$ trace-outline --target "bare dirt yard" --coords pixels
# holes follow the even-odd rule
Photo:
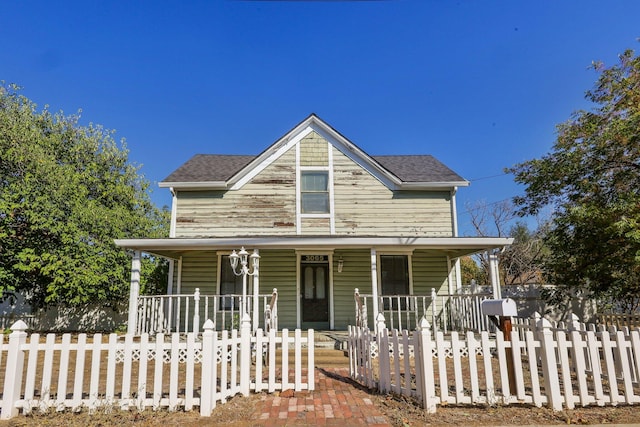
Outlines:
[[[539,408],[528,406],[496,406],[438,407],[437,414],[427,414],[415,403],[404,398],[392,395],[372,395],[371,399],[382,413],[386,416],[390,425],[403,427],[410,426],[498,426],[620,424],[640,423],[640,407],[625,406],[611,407],[590,407],[554,412],[545,407]],[[218,405],[210,418],[200,417],[197,412],[139,411],[122,411],[117,408],[110,410],[102,409],[93,414],[84,411],[79,413],[65,412],[59,413],[52,411],[46,414],[23,415],[8,421],[0,421],[0,427],[19,426],[67,426],[76,427],[99,426],[193,426],[215,426],[222,425],[233,427],[260,426],[263,422],[259,420],[266,394],[257,394],[246,397],[235,397],[225,404]],[[344,425],[347,420],[336,420],[340,423],[327,425]],[[285,425],[301,425],[299,424],[281,424]]]

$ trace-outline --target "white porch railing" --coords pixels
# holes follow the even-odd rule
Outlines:
[[[378,311],[383,314],[385,320],[390,329],[407,330],[415,330],[423,316],[430,320],[435,330],[441,330],[446,333],[453,330],[460,331],[473,331],[478,332],[487,330],[494,331],[493,324],[482,314],[481,307],[482,301],[493,297],[489,294],[484,293],[472,294],[453,294],[437,295],[433,288],[430,295],[386,295],[378,296]],[[365,326],[374,329],[374,323],[378,313],[373,313],[373,295],[367,294],[360,294],[358,289],[354,290],[356,326]]]
[[[138,298],[135,333],[139,335],[145,333],[149,334],[176,332],[186,333],[193,332],[198,333],[201,329],[201,319],[212,319],[216,330],[229,330],[239,328],[241,316],[241,306],[242,295],[203,295],[197,287],[194,294],[166,295],[140,296]],[[277,302],[277,289],[273,289],[273,293],[260,295],[256,301],[253,295],[247,295],[247,312],[258,315],[252,319],[252,331],[262,328],[265,330],[278,329]],[[254,304],[258,304],[258,310],[254,312]]]

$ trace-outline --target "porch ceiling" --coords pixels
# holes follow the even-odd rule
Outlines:
[[[132,239],[115,239],[115,244],[120,247],[154,254],[170,258],[176,258],[186,251],[211,250],[230,250],[237,249],[242,246],[252,249],[350,249],[374,248],[378,250],[389,249],[427,249],[443,251],[452,258],[468,255],[488,250],[504,248],[513,242],[513,238],[479,237],[328,237],[299,236],[290,237],[266,237],[203,238]]]

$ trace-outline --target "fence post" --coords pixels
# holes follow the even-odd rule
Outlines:
[[[193,327],[193,332],[197,335],[199,332],[199,326],[200,318],[199,314],[200,296],[200,292],[199,288],[196,288],[194,294],[194,306]]]
[[[18,415],[19,411],[15,404],[18,399],[19,401],[22,382],[24,362],[24,353],[20,347],[26,343],[27,335],[26,331],[27,327],[26,322],[19,320],[11,326],[12,333],[9,336],[8,351],[5,370],[4,385],[1,413],[0,419],[9,419]]]
[[[567,328],[570,331],[579,331],[581,330],[579,317],[576,314],[572,313],[569,316],[568,326],[567,324]]]
[[[422,380],[417,382],[422,388],[419,393],[422,399],[423,408],[429,413],[436,413],[435,386],[433,367],[433,342],[431,339],[431,328],[425,316],[423,316],[420,321],[418,327],[418,336],[419,350],[416,354],[416,372]]]
[[[248,396],[250,391],[251,367],[251,318],[248,313],[244,312],[242,316],[240,336],[240,383],[240,391],[244,396]]]
[[[545,389],[547,396],[547,401],[552,410],[557,411],[562,410],[562,399],[557,367],[556,355],[554,346],[555,342],[550,322],[546,318],[542,318],[535,324],[538,330],[541,343],[541,352],[543,373],[545,384]]]
[[[432,320],[431,327],[435,330],[437,330],[436,317],[437,319],[437,310],[436,306],[437,298],[437,294],[435,288],[431,288],[431,298],[432,316]]]
[[[214,345],[214,324],[211,319],[207,319],[203,326],[202,342],[201,377],[201,388],[200,411],[200,415],[206,417],[210,416],[214,405],[215,385],[213,381],[213,372],[216,368],[216,359]]]
[[[379,392],[384,393],[382,394],[389,392],[391,380],[391,372],[389,346],[389,331],[384,326],[384,322],[378,326],[377,338],[378,350],[378,362],[379,360],[378,373],[379,382],[378,386]],[[396,353],[395,358],[399,357]],[[377,316],[381,316],[380,312]]]
[[[383,313],[379,312],[376,317],[375,332],[378,333],[384,329],[386,329],[385,319]]]

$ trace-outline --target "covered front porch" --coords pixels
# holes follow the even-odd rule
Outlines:
[[[132,252],[131,291],[129,301],[128,332],[135,333],[154,331],[200,331],[207,318],[213,320],[217,329],[234,329],[244,309],[252,319],[252,329],[289,328],[342,330],[366,319],[371,328],[378,313],[383,313],[388,324],[413,329],[418,315],[438,320],[444,329],[453,327],[451,320],[452,307],[473,316],[475,304],[456,296],[462,287],[458,257],[486,251],[490,254],[491,265],[492,293],[484,297],[500,298],[497,252],[513,240],[504,238],[350,237],[300,237],[253,238],[143,239],[117,240],[116,244]],[[142,251],[171,260],[167,295],[153,296],[140,295],[140,260]],[[249,274],[235,276],[230,264],[230,254],[245,247],[249,254],[259,254],[257,271],[249,259]],[[360,301],[355,296],[356,288]]]

